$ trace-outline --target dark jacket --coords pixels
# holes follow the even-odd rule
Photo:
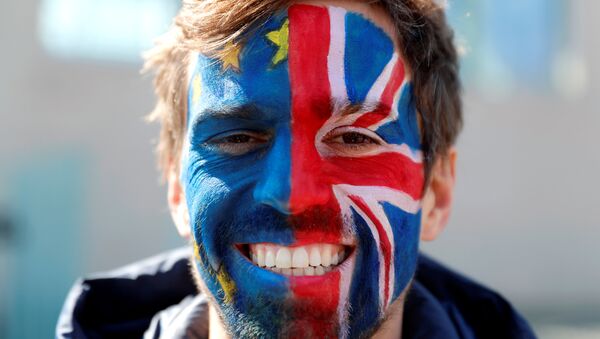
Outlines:
[[[207,298],[198,294],[190,274],[188,261],[189,249],[178,249],[123,268],[77,281],[68,296],[60,316],[56,331],[57,338],[157,338],[161,336],[168,338],[206,338],[208,333]],[[445,338],[535,338],[531,328],[506,300],[496,293],[443,266],[421,254],[415,280],[408,295],[404,310],[403,338]]]

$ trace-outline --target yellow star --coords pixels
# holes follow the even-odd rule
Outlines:
[[[221,57],[222,65],[223,63],[222,69],[224,70],[229,68],[233,68],[234,70],[239,71],[239,55],[241,51],[241,46],[231,41],[226,44],[225,48],[226,54]]]
[[[217,275],[217,279],[221,286],[223,290],[224,294],[224,302],[228,304],[231,303],[236,292],[236,286],[235,284],[225,270],[221,267]]]
[[[199,251],[199,248],[196,242],[194,242],[193,245],[193,254],[196,259],[197,259],[200,263],[201,259]]]
[[[195,105],[197,104],[199,99],[201,95],[201,83],[199,75],[195,75],[192,82],[192,104]]]
[[[266,34],[267,39],[276,45],[278,49],[272,60],[273,67],[279,63],[287,58],[288,54],[289,40],[288,42],[289,30],[289,22],[287,18],[279,30],[273,31]]]

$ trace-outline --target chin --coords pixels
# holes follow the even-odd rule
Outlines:
[[[210,248],[217,251],[219,261],[208,255],[204,246],[195,246],[195,266],[202,290],[209,294],[224,326],[232,336],[238,338],[263,337],[322,338],[326,337],[353,338],[366,337],[376,332],[385,319],[392,317],[401,306],[404,294],[414,274],[418,247],[418,227],[405,220],[397,230],[395,246],[388,249],[390,254],[387,259],[382,254],[380,240],[375,238],[367,222],[357,216],[349,232],[342,232],[345,236],[334,236],[321,232],[297,232],[268,237],[264,235],[242,236],[243,232],[235,234],[220,233],[222,242],[215,242]],[[269,239],[259,241],[256,237]]]

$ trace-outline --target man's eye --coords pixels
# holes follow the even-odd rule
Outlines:
[[[384,143],[382,139],[375,133],[371,131],[364,128],[348,127],[338,127],[327,133],[323,139],[323,142],[329,144],[337,144],[361,146],[362,145],[368,146],[369,145],[379,145]]]
[[[350,156],[355,156],[369,152],[386,143],[375,133],[367,129],[348,126],[336,128],[326,134],[322,141],[326,145],[327,145],[330,151],[333,151],[333,155]]]
[[[348,133],[344,133],[341,137],[341,140],[346,144],[377,144],[377,141],[376,141],[372,138],[357,132],[346,132]]]
[[[244,154],[260,148],[268,142],[268,136],[260,133],[248,132],[244,132],[242,133],[237,133],[215,138],[207,142],[207,146],[214,149],[219,152],[230,155],[242,155]]]
[[[247,143],[252,141],[253,140],[251,136],[243,134],[236,134],[238,135],[234,135],[228,136],[222,139],[222,142],[239,144],[242,143]]]

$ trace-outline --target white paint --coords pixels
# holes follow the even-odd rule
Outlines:
[[[331,90],[331,96],[337,100],[347,101],[347,91],[345,81],[345,65],[344,61],[345,55],[345,20],[346,10],[338,7],[328,7],[330,19],[330,41],[328,59],[328,73]]]
[[[379,293],[381,312],[385,310],[392,300],[395,275],[394,266],[394,253],[395,245],[392,227],[380,202],[387,202],[399,208],[408,213],[415,214],[420,210],[420,201],[412,199],[409,195],[403,192],[386,187],[370,186],[357,186],[340,184],[332,187],[334,193],[338,201],[344,220],[350,220],[352,217],[352,210],[356,211],[369,227],[377,247],[379,262]],[[381,248],[381,241],[378,230],[374,223],[363,210],[350,199],[350,196],[356,196],[361,198],[381,224],[390,244],[391,255],[388,270],[389,273],[387,282],[385,279],[385,262]],[[388,292],[388,297],[384,301],[385,295],[385,284],[387,284]]]
[[[350,304],[349,301],[349,292],[352,281],[352,278],[355,266],[355,255],[353,254],[347,258],[346,262],[340,266],[340,278],[339,297],[337,313],[338,314],[340,333],[339,331],[340,338],[347,338],[349,334],[349,327],[348,320]]]
[[[381,97],[391,77],[392,73],[397,61],[400,59],[397,53],[393,53],[392,57],[369,91],[366,97],[366,102],[380,102]]]

